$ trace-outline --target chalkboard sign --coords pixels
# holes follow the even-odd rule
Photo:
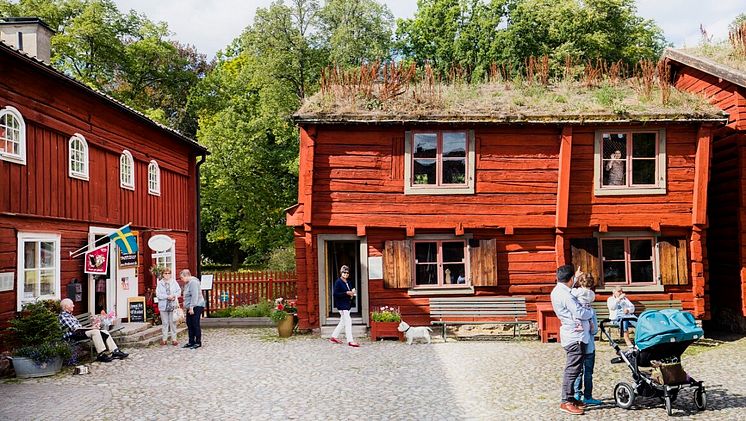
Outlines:
[[[119,268],[126,268],[137,267],[138,263],[138,253],[132,253],[130,254],[126,253],[119,256]]]
[[[145,322],[146,315],[145,304],[145,297],[129,297],[128,300],[128,322]]]

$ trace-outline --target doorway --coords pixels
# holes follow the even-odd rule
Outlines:
[[[116,290],[115,279],[117,278],[116,249],[115,245],[112,243],[109,248],[108,262],[106,274],[96,275],[88,274],[88,311],[94,314],[98,314],[102,311],[109,312],[113,311],[117,312],[116,299]],[[113,230],[109,228],[89,227],[89,251],[100,245],[106,243],[103,239]]]
[[[354,235],[319,235],[317,239],[318,249],[319,311],[320,320],[322,325],[326,324],[328,319],[330,323],[338,322],[339,312],[334,306],[333,291],[334,282],[339,278],[341,266],[346,265],[350,268],[350,276],[348,280],[351,288],[356,288],[357,296],[353,299],[350,313],[354,320],[367,324],[368,320],[367,289],[368,278],[367,257],[367,242],[365,237],[358,237]]]

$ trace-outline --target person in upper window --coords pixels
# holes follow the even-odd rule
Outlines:
[[[625,171],[624,164],[625,162],[622,158],[622,154],[620,150],[615,150],[611,155],[611,160],[606,163],[605,169],[607,173],[607,179],[609,185],[624,185],[625,183],[624,176],[625,178]]]
[[[618,323],[623,333],[624,340],[628,347],[632,348],[633,344],[630,338],[629,332],[629,328],[636,326],[636,318],[634,314],[635,308],[634,304],[627,298],[621,286],[615,286],[613,293],[607,300],[607,306],[609,310],[609,319]]]
[[[89,328],[83,328],[78,320],[72,313],[74,309],[74,302],[70,299],[65,297],[60,303],[62,312],[58,315],[58,320],[63,330],[63,338],[77,340],[88,338],[92,340],[98,354],[97,360],[103,362],[111,362],[113,358],[122,359],[127,358],[128,354],[121,351],[116,344],[108,332],[101,331],[98,326],[93,326]],[[107,354],[107,348],[110,354]]]

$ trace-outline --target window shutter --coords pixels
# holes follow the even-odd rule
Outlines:
[[[660,280],[663,285],[686,285],[689,283],[688,274],[687,242],[685,238],[672,238],[660,238],[658,243],[660,259]]]
[[[478,247],[470,247],[470,264],[471,286],[498,286],[497,280],[496,247],[496,239],[479,240]]]
[[[597,285],[600,281],[600,265],[598,239],[596,238],[582,238],[580,239],[571,239],[570,244],[572,260],[572,264],[577,268],[579,267],[583,272],[591,274],[594,278]]]
[[[411,241],[405,240],[401,241],[386,241],[383,258],[384,272],[384,288],[409,288],[412,284],[412,272],[411,268],[412,262]]]

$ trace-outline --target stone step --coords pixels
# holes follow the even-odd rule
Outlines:
[[[125,335],[120,336],[117,340],[123,344],[138,342],[156,337],[160,338],[160,336],[163,328],[160,325],[149,327],[143,330],[138,330],[132,333]],[[177,333],[179,328],[185,328],[184,324],[177,326]]]
[[[148,334],[143,338],[136,341],[124,341],[118,343],[124,348],[143,348],[151,346],[151,345],[160,344],[161,338],[161,331],[160,326],[157,326],[148,330]],[[187,330],[186,325],[182,325],[177,327],[177,337]],[[152,331],[157,327],[157,331],[153,335]]]
[[[126,336],[132,335],[146,330],[152,326],[151,323],[122,323],[123,329],[121,329],[112,333],[113,338],[116,339],[121,337]]]

